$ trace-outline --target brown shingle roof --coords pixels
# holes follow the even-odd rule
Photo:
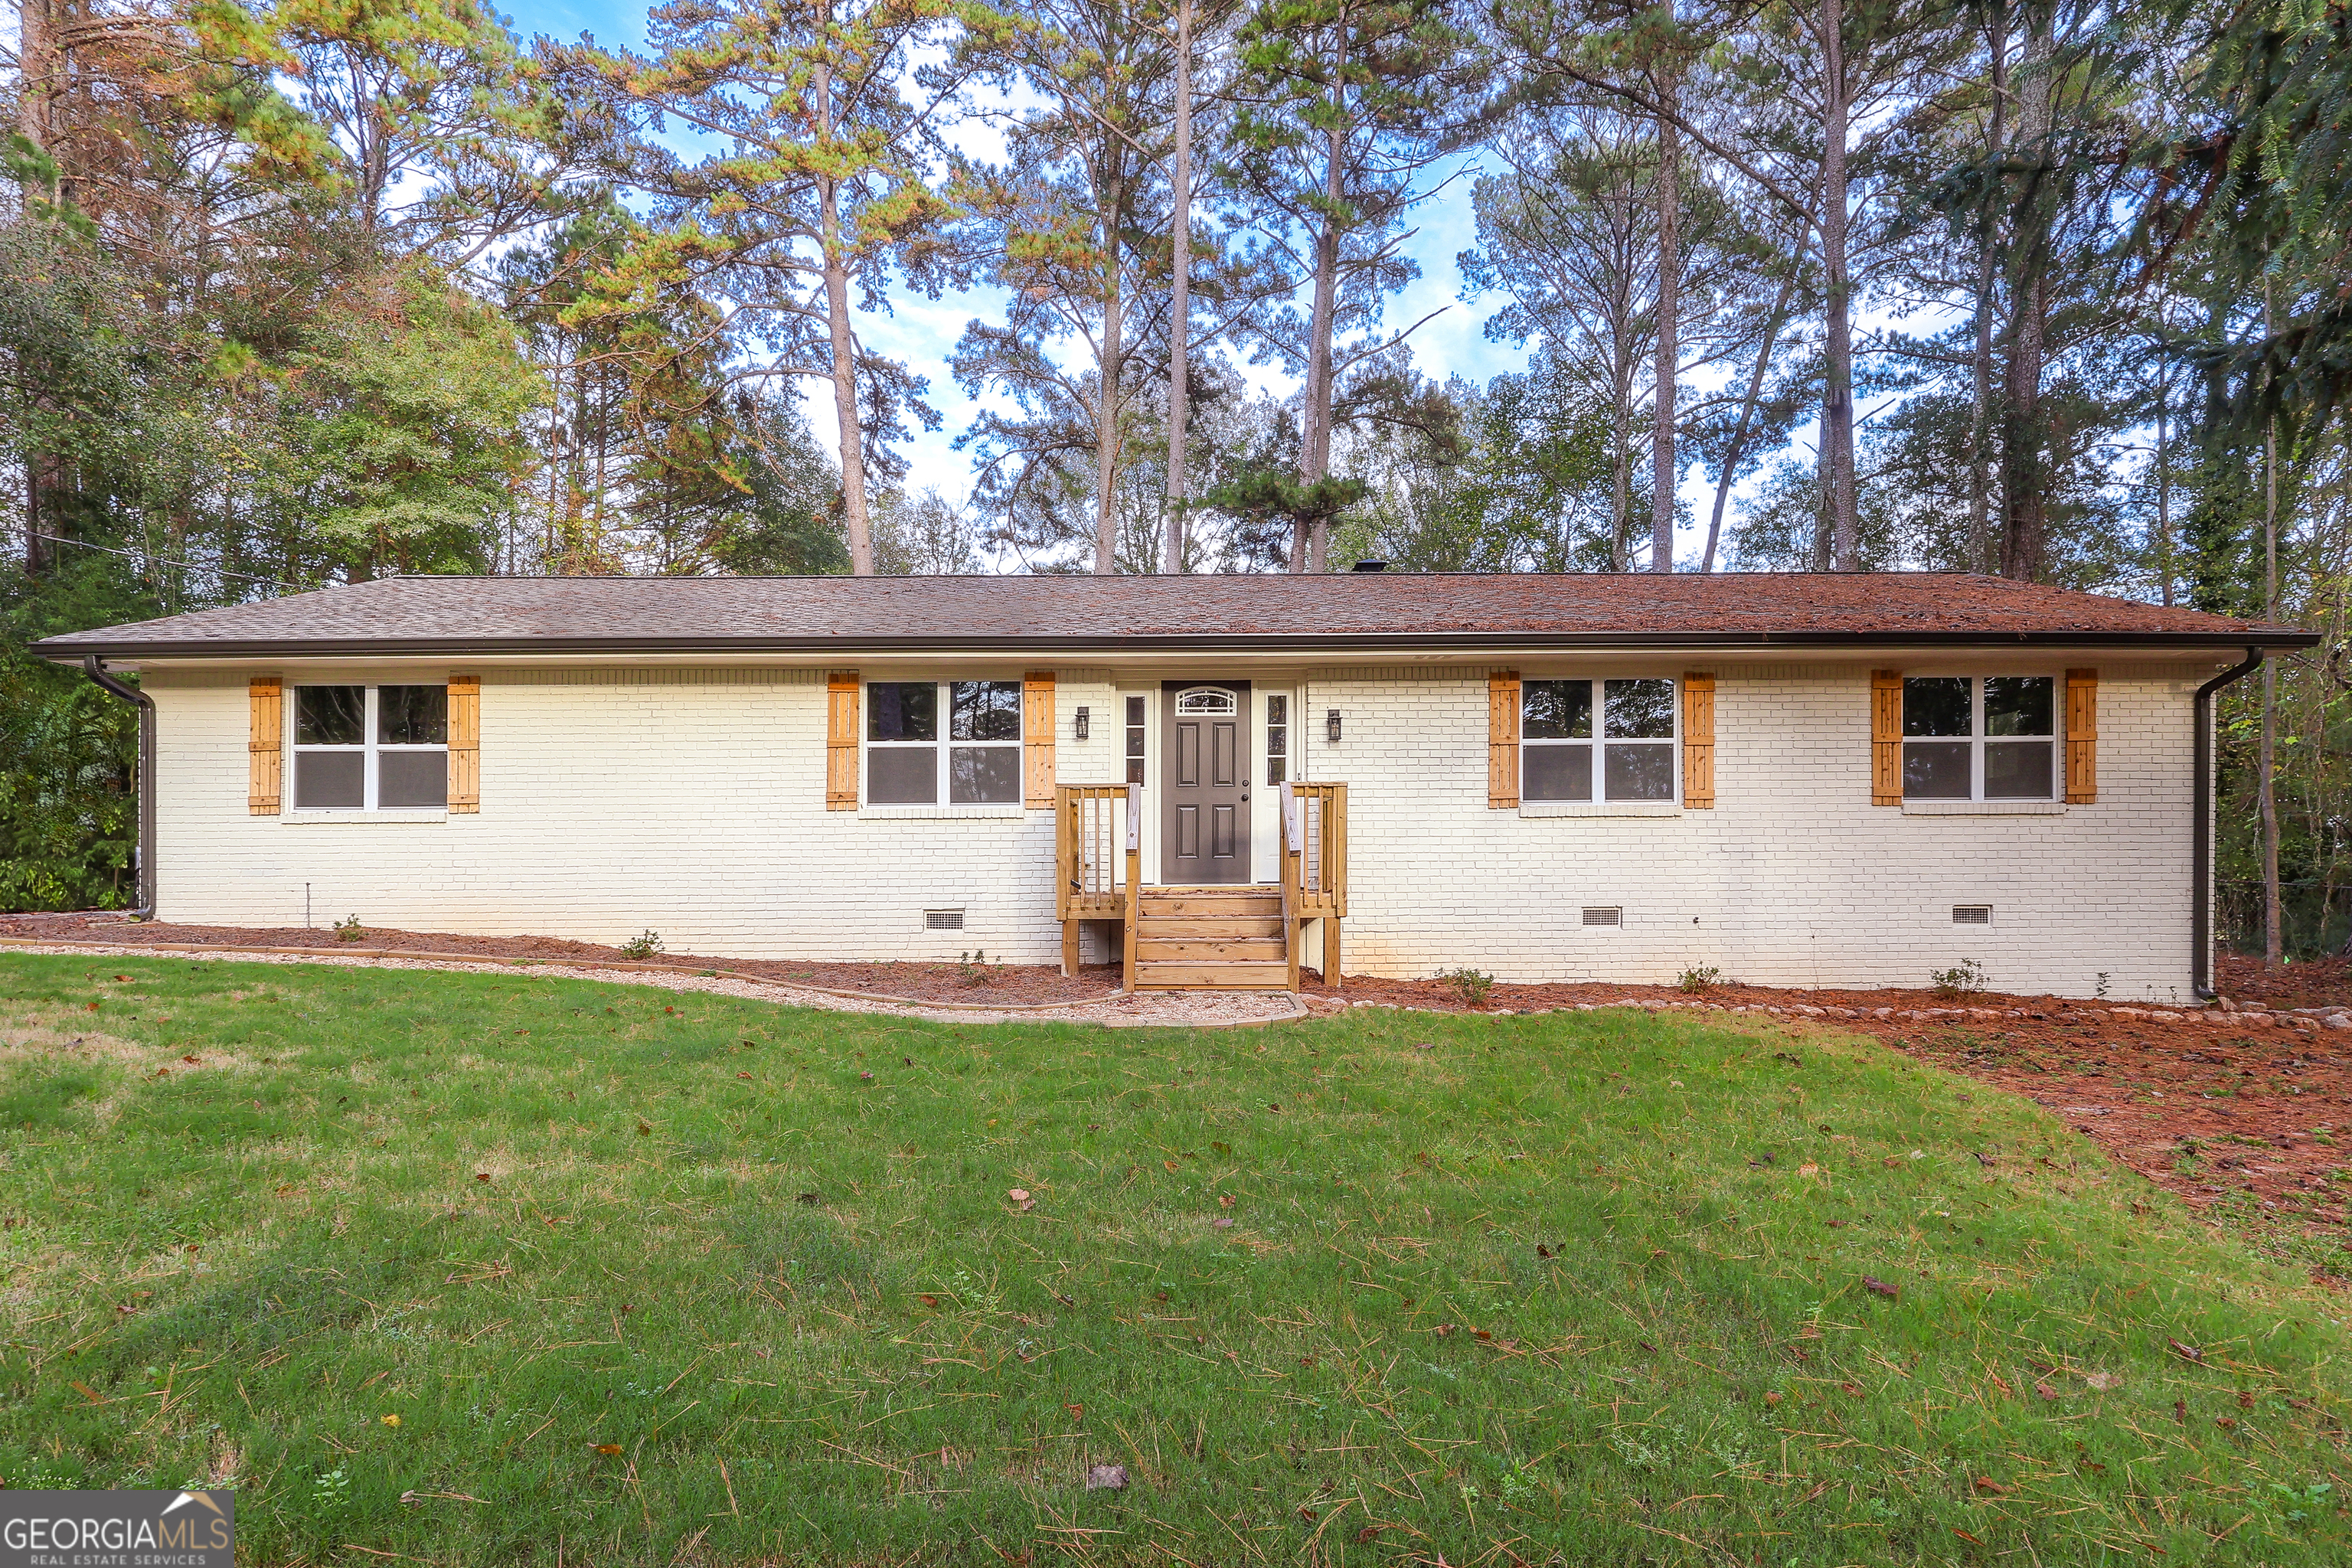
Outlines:
[[[2181,647],[2308,646],[2314,634],[2000,578],[1958,574],[1365,574],[1313,575],[918,577],[914,578],[545,578],[401,577],[54,637],[34,646],[49,658],[272,657],[305,653],[819,652],[945,647],[1038,651],[1194,647],[1297,648],[1823,646],[1887,644],[2136,644]]]

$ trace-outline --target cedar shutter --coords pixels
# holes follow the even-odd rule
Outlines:
[[[1023,765],[1024,806],[1029,809],[1051,809],[1055,806],[1056,784],[1055,672],[1048,670],[1024,673],[1023,729]]]
[[[858,761],[859,671],[833,671],[828,679],[826,762],[826,809],[831,810],[856,810],[858,804]]]
[[[479,743],[481,679],[478,676],[453,675],[447,680],[447,725],[448,767],[446,809],[453,814],[479,814]]]
[[[248,810],[252,816],[275,816],[281,812],[283,763],[283,684],[279,677],[256,677],[249,679],[249,769]]]
[[[1901,670],[1873,670],[1872,675],[1872,805],[1901,805],[1904,795],[1902,752],[1904,686]]]
[[[1685,808],[1706,809],[1715,806],[1715,714],[1716,678],[1712,673],[1688,672],[1683,676],[1684,721],[1683,729],[1683,804]]]
[[[1521,681],[1517,670],[1497,670],[1489,675],[1489,809],[1516,808],[1520,805],[1519,749],[1521,703]]]
[[[2097,796],[2096,779],[2097,727],[2096,717],[2098,673],[2094,668],[2065,670],[2065,771],[2064,801],[2068,804],[2095,804]]]

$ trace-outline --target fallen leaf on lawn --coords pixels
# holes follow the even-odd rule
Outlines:
[[[1235,1222],[1231,1217],[1219,1216],[1213,1219],[1212,1224],[1213,1227],[1222,1229],[1234,1227]]]
[[[1413,1048],[1420,1050],[1433,1050],[1436,1048],[1435,1042],[1416,1042]]]
[[[1065,1407],[1072,1416],[1074,1420],[1083,1420],[1084,1404],[1067,1404]]]
[[[2037,1381],[2034,1385],[2034,1391],[2038,1396],[2045,1400],[2054,1401],[2063,1397],[2060,1392],[2046,1382]]]
[[[401,1417],[396,1414],[386,1414],[381,1417],[382,1424],[387,1427],[395,1428],[401,1426]]]
[[[2122,1378],[2116,1374],[2102,1372],[2094,1372],[2084,1374],[2084,1380],[2087,1386],[2096,1392],[2106,1392],[2121,1385]]]
[[[1979,1539],[1964,1530],[1955,1527],[1951,1530],[1953,1534],[1974,1544],[1982,1544]]]
[[[2014,1391],[2011,1385],[1996,1372],[1991,1372],[1987,1374],[1994,1385],[2003,1395],[2013,1395]]]
[[[797,1194],[797,1201],[803,1205],[814,1205],[822,1202],[820,1194],[813,1192],[806,1192]]]
[[[1087,1470],[1084,1487],[1088,1490],[1101,1489],[1124,1490],[1129,1483],[1129,1475],[1124,1466],[1097,1463]]]
[[[740,1071],[736,1076],[740,1079],[749,1079],[752,1078],[752,1074],[748,1071]]]
[[[597,1454],[609,1457],[619,1456],[623,1452],[621,1445],[612,1443],[592,1444],[593,1450]]]
[[[1230,1194],[1221,1194],[1218,1201],[1221,1207],[1230,1209],[1234,1206],[1235,1201]]]
[[[1862,1386],[1851,1382],[1841,1383],[1841,1391],[1852,1397],[1863,1397],[1864,1391]]]
[[[1548,1246],[1543,1244],[1538,1244],[1537,1248],[1538,1258],[1551,1258],[1554,1255],[1552,1251]]]
[[[650,1124],[641,1119],[636,1124],[636,1131],[639,1136],[649,1135],[653,1130]]]
[[[1862,1282],[1866,1289],[1873,1293],[1881,1295],[1890,1299],[1897,1299],[1899,1295],[1899,1287],[1879,1279],[1871,1276],[1866,1275],[1863,1277]]]
[[[2194,1363],[2202,1363],[2205,1354],[2200,1348],[2185,1344],[2178,1340],[2168,1337],[2167,1343],[2169,1349],[2180,1358]]]
[[[1820,1169],[1819,1164],[1810,1162],[1801,1163],[1798,1168],[1797,1173],[1802,1178],[1811,1178],[1818,1176]]]
[[[1783,1394],[1777,1391],[1767,1391],[1764,1396],[1764,1400],[1768,1406],[1777,1406],[1783,1399]]]
[[[919,1301],[926,1307],[935,1308],[939,1305],[938,1297],[926,1293],[918,1297]]]
[[[78,1381],[71,1381],[68,1385],[75,1391],[82,1394],[86,1399],[94,1404],[104,1404],[104,1400],[85,1384]]]
[[[1442,1337],[1450,1334],[1454,1327],[1450,1323],[1442,1323],[1435,1326],[1432,1331],[1435,1334]]]
[[[1384,1527],[1374,1525],[1368,1525],[1356,1531],[1355,1541],[1360,1543],[1369,1543],[1376,1541]]]
[[[1996,1495],[2004,1493],[2010,1489],[1987,1478],[1979,1477],[1975,1479],[1974,1486],[1979,1491]]]
[[[873,1079],[874,1074],[869,1070],[860,1071],[859,1078],[861,1081],[869,1081]]]
[[[474,1180],[480,1183],[489,1183],[492,1179],[491,1173],[483,1172],[477,1172]]]
[[[2216,1425],[2227,1430],[2235,1428],[2238,1425],[2237,1420],[2233,1417],[2224,1415],[2216,1417]]]
[[[1017,1187],[1007,1190],[1006,1198],[1021,1210],[1025,1212],[1034,1206],[1034,1201],[1031,1195],[1026,1190]]]

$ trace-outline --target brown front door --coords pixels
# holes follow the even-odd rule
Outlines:
[[[1160,871],[1162,883],[1180,885],[1249,882],[1252,879],[1249,848],[1249,685],[1245,682],[1166,682],[1164,689],[1164,797]]]

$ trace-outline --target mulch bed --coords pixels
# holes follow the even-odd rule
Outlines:
[[[1693,996],[1669,987],[1608,984],[1495,985],[1482,1010],[1524,1013],[1617,1002],[1835,1011],[1825,1022],[1877,1037],[1914,1058],[2037,1100],[2116,1159],[2198,1207],[2251,1203],[2279,1222],[2312,1229],[2352,1224],[2352,1184],[2329,1178],[2352,1167],[2352,1033],[2282,1011],[2352,1003],[2352,960],[2334,959],[2265,970],[2258,960],[2224,956],[2219,970],[2223,994],[2249,1009],[2228,1021],[2120,1015],[2112,1005],[2048,997],[1971,995],[1960,1018],[1871,1017],[1874,1011],[1958,1010],[1919,990],[1781,990],[1725,984]],[[1093,966],[1071,978],[1054,966],[759,961],[663,953],[666,963],[720,968],[770,979],[928,1001],[1035,1004],[1097,997],[1119,985],[1117,966]],[[332,931],[128,923],[111,915],[0,915],[0,935],[59,942],[337,948]],[[556,939],[368,930],[359,947],[515,958],[619,960],[618,949]],[[1310,1005],[1351,1003],[1448,1011],[1469,1010],[1451,986],[1437,981],[1351,977],[1335,993],[1310,971],[1304,988]]]
[[[759,978],[920,1001],[1018,1005],[1094,999],[1119,989],[1118,966],[1088,965],[1074,977],[1064,977],[1057,966],[1030,965],[750,960],[663,952],[655,957],[667,965],[725,970]],[[110,915],[32,914],[0,916],[0,937],[122,945],[174,944],[420,952],[502,959],[626,960],[618,948],[549,937],[495,937],[369,928],[360,940],[343,944],[331,928],[236,928],[158,922],[131,923]]]

